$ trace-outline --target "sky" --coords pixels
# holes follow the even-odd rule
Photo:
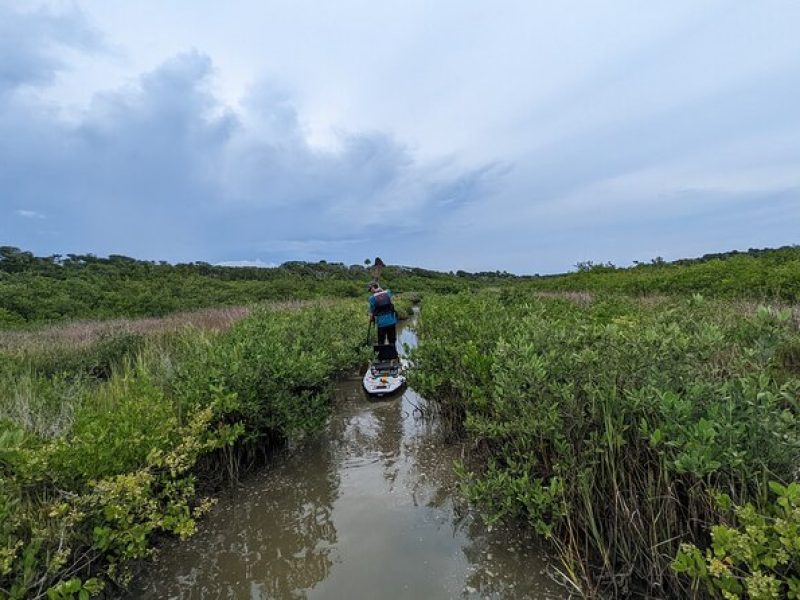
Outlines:
[[[800,244],[800,1],[686,0],[643,4],[637,1],[450,1],[173,0],[36,2],[0,0],[0,242],[45,255],[63,253],[123,254],[142,259],[273,265],[289,260],[323,260],[357,264],[380,255],[386,262],[445,270],[505,270],[522,274],[563,272],[586,260],[626,265],[659,256],[669,260],[712,252]]]

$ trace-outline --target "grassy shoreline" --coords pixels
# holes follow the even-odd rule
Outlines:
[[[108,338],[101,335],[70,353],[66,348],[42,358],[38,338],[30,345],[17,345],[15,361],[5,361],[0,377],[3,402],[0,429],[0,598],[70,598],[96,594],[106,585],[125,585],[129,560],[149,557],[153,537],[163,533],[187,537],[212,501],[199,496],[208,482],[235,476],[239,466],[275,443],[308,434],[324,426],[330,403],[330,385],[337,375],[363,361],[364,302],[329,301],[215,314],[213,318],[179,318],[161,322],[162,328],[142,320]],[[199,330],[197,322],[214,325]]]

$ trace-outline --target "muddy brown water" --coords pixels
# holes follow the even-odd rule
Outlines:
[[[336,408],[324,433],[275,456],[271,463],[223,494],[214,510],[200,523],[198,533],[187,541],[166,543],[156,560],[142,569],[126,598],[130,599],[312,599],[563,598],[567,594],[547,575],[548,562],[538,543],[510,530],[488,527],[461,501],[451,463],[458,458],[459,447],[445,442],[435,419],[421,417],[427,402],[409,389],[391,400],[368,400],[362,391],[360,378],[350,378],[336,385]],[[400,332],[398,345],[417,343],[411,326]]]

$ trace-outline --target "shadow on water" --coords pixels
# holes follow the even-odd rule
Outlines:
[[[460,448],[443,442],[434,419],[422,419],[418,407],[424,407],[426,401],[408,389],[400,399],[369,401],[362,392],[360,379],[341,380],[336,387],[336,408],[325,433],[275,457],[271,464],[224,494],[211,514],[200,525],[200,531],[187,542],[172,542],[163,548],[159,558],[139,575],[127,598],[158,599],[243,598],[255,599],[334,598],[557,598],[566,595],[544,572],[547,562],[535,543],[509,531],[489,529],[459,502],[452,464]],[[397,346],[417,344],[411,327],[401,330]]]

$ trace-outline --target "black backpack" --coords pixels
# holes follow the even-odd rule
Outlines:
[[[395,309],[390,296],[387,291],[381,291],[372,295],[375,300],[374,315],[377,316],[395,313]]]

